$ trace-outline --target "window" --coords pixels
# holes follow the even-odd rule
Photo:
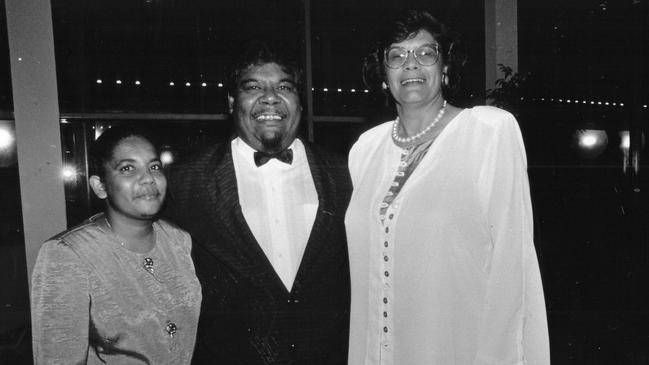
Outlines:
[[[30,322],[29,299],[24,241],[16,143],[16,132],[13,116],[13,108],[9,51],[4,1],[0,1],[0,275],[3,279],[0,288],[0,342],[0,362],[19,363],[31,361],[31,342],[22,339],[30,337]]]

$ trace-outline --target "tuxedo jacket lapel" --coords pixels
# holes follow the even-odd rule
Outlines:
[[[217,225],[214,229],[223,232],[227,242],[212,243],[223,248],[211,247],[218,250],[217,255],[225,260],[232,267],[244,270],[249,270],[248,274],[263,280],[270,285],[269,290],[275,293],[289,293],[251,231],[243,215],[239,201],[238,190],[230,143],[223,143],[216,151],[203,174],[204,181],[202,185],[207,187],[207,193],[211,210],[211,224]],[[337,195],[341,193],[337,191],[336,185],[324,162],[313,150],[309,144],[305,143],[307,158],[318,197],[318,208],[312,229],[291,292],[308,278],[309,272],[322,251],[328,244],[328,233],[343,217],[339,216],[341,210],[337,206]],[[209,251],[211,245],[207,243]]]
[[[336,218],[336,186],[331,176],[323,165],[324,163],[314,152],[309,145],[305,143],[307,158],[318,197],[319,204],[312,230],[307,243],[294,284],[294,288],[298,287],[308,277],[309,271],[313,266],[314,261],[318,258],[322,249],[326,247],[327,243],[327,233],[332,226]]]
[[[227,230],[228,243],[218,243],[229,245],[229,249],[220,250],[219,255],[226,256],[225,259],[234,259],[233,266],[245,270],[249,270],[249,275],[257,276],[273,286],[269,290],[288,292],[250,229],[243,215],[239,201],[238,190],[230,143],[224,143],[215,154],[204,175],[210,201],[210,205],[214,208],[210,211],[213,216],[212,222],[216,225],[222,225],[222,228],[214,228]],[[249,265],[241,265],[239,254],[243,256]]]

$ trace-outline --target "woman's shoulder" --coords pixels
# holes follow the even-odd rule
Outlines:
[[[155,222],[159,227],[163,231],[176,236],[185,236],[189,234],[177,224],[174,222],[166,218],[158,218]]]
[[[163,233],[168,241],[170,242],[172,247],[180,247],[184,250],[191,250],[191,239],[189,233],[183,229],[175,223],[169,220],[162,218],[158,218],[155,223],[159,229],[159,231]]]
[[[468,109],[467,115],[476,122],[481,123],[488,125],[492,127],[499,127],[505,125],[510,125],[517,122],[515,118],[510,112],[493,106],[475,106]]]
[[[352,148],[353,150],[357,150],[362,149],[378,144],[384,137],[390,133],[392,126],[393,121],[388,121],[375,126],[364,132],[360,135],[358,139],[354,144]]]
[[[103,214],[97,214],[87,219],[81,223],[48,239],[45,243],[56,243],[71,248],[75,250],[84,248],[88,245],[94,246],[97,242],[97,238],[103,235],[100,228],[95,223],[97,219],[103,219]],[[94,250],[94,247],[91,247],[90,250]]]
[[[37,261],[46,266],[55,265],[67,265],[73,262],[84,265],[98,260],[105,251],[105,235],[92,219],[97,216],[93,216],[80,224],[56,235],[44,242],[39,251],[38,257]]]
[[[357,141],[364,141],[373,140],[379,136],[383,136],[391,131],[391,128],[394,121],[387,121],[373,127],[362,133]]]
[[[496,107],[490,106],[477,106],[467,110],[465,117],[467,120],[463,125],[462,134],[472,139],[474,146],[482,146],[479,148],[484,150],[488,147],[485,144],[491,145],[495,148],[507,148],[506,146],[516,149],[524,149],[521,131],[517,121],[512,113]]]

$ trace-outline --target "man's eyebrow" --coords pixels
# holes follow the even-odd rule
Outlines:
[[[280,83],[291,83],[295,84],[296,83],[293,78],[287,77],[288,78],[283,78],[278,81]],[[248,79],[244,79],[240,80],[240,84],[243,84],[251,82],[259,82],[259,80],[254,78],[246,78]]]
[[[248,83],[254,82],[258,82],[258,80],[253,78],[246,78],[248,79],[244,79],[240,80],[239,84],[242,85]]]

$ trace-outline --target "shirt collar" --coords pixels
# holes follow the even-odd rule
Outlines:
[[[239,137],[238,137],[231,141],[232,151],[238,153],[246,162],[246,163],[256,167],[254,160],[254,153],[258,150],[256,150],[249,145],[243,140]],[[295,166],[305,155],[305,149],[303,144],[299,138],[295,138],[288,148],[293,149],[294,156],[292,165],[285,165],[288,166]]]

